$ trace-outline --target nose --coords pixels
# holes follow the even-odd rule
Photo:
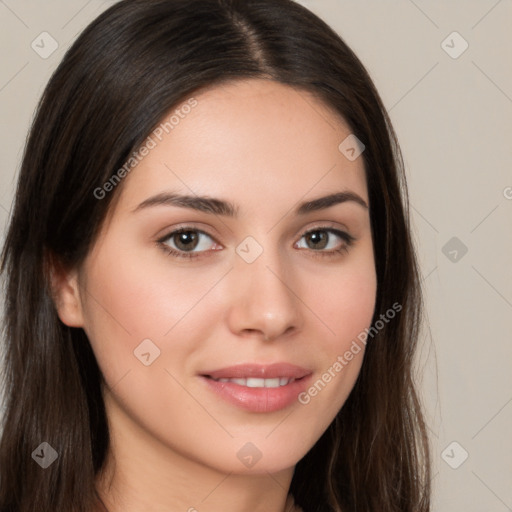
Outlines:
[[[253,263],[248,263],[237,256],[234,268],[230,273],[229,304],[228,321],[230,330],[237,335],[245,337],[259,336],[264,340],[275,340],[279,338],[301,330],[303,319],[301,307],[302,303],[298,294],[298,283],[291,267],[279,255],[277,250],[272,252],[267,249]]]

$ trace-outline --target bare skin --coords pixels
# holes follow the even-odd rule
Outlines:
[[[297,400],[282,409],[269,412],[250,412],[223,399],[205,384],[204,372],[239,364],[287,362],[308,370],[310,386],[347,350],[357,335],[370,325],[375,305],[376,279],[369,210],[352,199],[300,215],[294,212],[299,203],[347,190],[369,203],[362,157],[350,162],[337,147],[351,132],[346,123],[311,95],[271,81],[249,80],[217,87],[196,96],[197,106],[145,156],[141,163],[126,177],[121,194],[93,248],[81,268],[56,277],[59,316],[65,324],[85,329],[107,384],[104,394],[112,441],[107,468],[98,478],[98,490],[109,512],[289,512],[292,505],[288,493],[295,465],[315,444],[345,402],[361,369],[363,349],[306,405]],[[136,208],[150,197],[166,192],[223,199],[238,206],[237,218],[165,204]],[[170,234],[184,225],[198,236],[193,259],[169,254],[166,249],[185,252],[178,236]],[[142,341],[149,339],[161,352],[148,367],[133,355]],[[262,456],[252,467],[245,466],[237,454],[249,442]],[[259,246],[263,252],[249,264],[236,249],[251,236],[249,253]],[[355,238],[352,245],[329,229],[345,232]],[[315,228],[316,237],[305,234]]]

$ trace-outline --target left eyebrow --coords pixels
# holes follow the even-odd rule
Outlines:
[[[161,193],[145,200],[136,207],[132,212],[136,212],[149,207],[160,206],[174,206],[196,210],[212,214],[225,216],[234,218],[238,216],[239,207],[231,202],[215,198],[203,196],[190,196],[171,193]],[[368,204],[356,193],[349,191],[344,191],[325,196],[301,203],[295,210],[296,215],[302,216],[310,212],[326,209],[337,204],[348,202],[354,202],[368,210]]]
[[[309,212],[325,209],[337,204],[351,201],[362,206],[363,208],[368,209],[367,203],[360,196],[353,192],[349,191],[345,191],[336,193],[305,202],[301,203],[294,213],[299,215],[303,215]]]

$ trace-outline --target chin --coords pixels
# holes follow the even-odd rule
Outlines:
[[[266,428],[264,433],[242,434],[231,441],[229,446],[222,451],[223,458],[226,462],[223,466],[222,471],[240,475],[244,474],[261,475],[270,473],[274,474],[294,468],[299,461],[303,458],[316,442],[322,433],[316,434],[305,432],[303,425],[297,425],[292,433],[290,427],[278,433],[280,427],[278,422],[273,428],[277,427],[275,432]],[[226,454],[230,452],[234,455],[227,460]]]

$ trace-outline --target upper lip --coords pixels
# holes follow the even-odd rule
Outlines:
[[[312,373],[312,372],[304,368],[294,365],[286,363],[275,363],[270,365],[258,364],[243,364],[224,368],[202,373],[203,376],[207,376],[215,379],[228,378],[259,378],[268,379],[282,377],[299,379]]]

